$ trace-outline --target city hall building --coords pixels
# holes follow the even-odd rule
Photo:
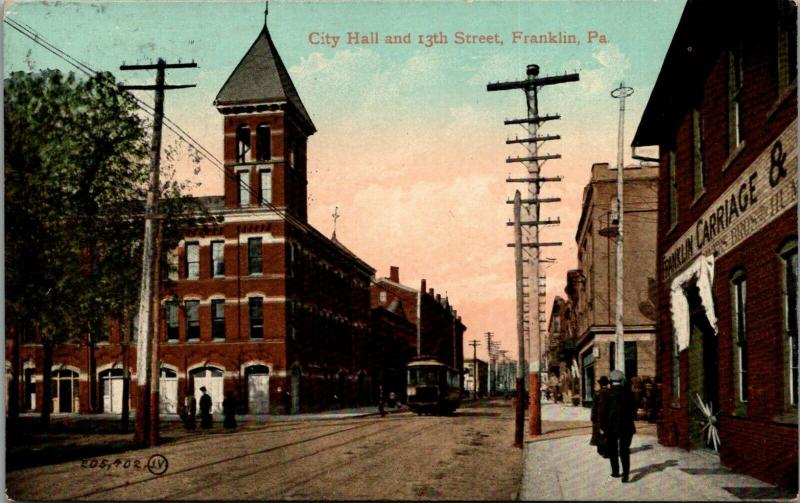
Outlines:
[[[718,3],[689,0],[682,15],[634,138],[633,147],[657,146],[660,165],[657,262],[659,311],[657,372],[663,383],[663,412],[657,433],[661,444],[718,451],[721,463],[733,469],[785,487],[796,488],[798,475],[797,260],[797,53],[796,8],[788,1]]]
[[[215,412],[220,412],[224,395],[230,391],[236,395],[240,414],[291,413],[374,402],[377,386],[370,371],[370,286],[376,271],[335,239],[324,236],[307,223],[307,179],[306,144],[315,129],[265,26],[219,92],[213,104],[222,115],[225,172],[224,195],[199,198],[213,222],[191,229],[170,256],[170,274],[162,283],[158,358],[161,363],[160,396],[162,413],[178,413],[188,395],[199,396],[201,386],[208,388]],[[54,347],[50,408],[54,413],[121,412],[123,400],[123,367],[126,360],[136,381],[136,341],[127,348],[118,324],[113,323],[104,340],[88,346],[84,339]],[[42,410],[44,350],[35,334],[27,333],[6,339],[6,384],[15,384],[21,411]],[[136,404],[136,386],[131,386],[130,404]]]

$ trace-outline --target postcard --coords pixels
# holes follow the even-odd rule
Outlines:
[[[6,497],[15,500],[168,500],[739,499],[796,497],[797,477],[797,6],[787,0],[720,5],[696,0],[356,1],[15,1],[4,4]]]

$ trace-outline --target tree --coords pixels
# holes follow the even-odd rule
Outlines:
[[[35,325],[44,349],[42,425],[49,426],[50,404],[50,378],[54,346],[71,340],[85,343],[92,362],[94,344],[107,336],[110,318],[123,320],[128,309],[137,303],[143,222],[142,207],[148,176],[148,133],[132,95],[119,91],[111,74],[100,74],[83,80],[51,70],[33,74],[13,73],[5,80],[6,304],[11,320]],[[174,241],[186,220],[172,217],[191,211],[187,197],[181,196],[183,185],[168,179],[161,195],[169,200],[166,235]],[[89,368],[93,409],[96,404],[95,370]],[[14,374],[19,374],[19,362],[15,362]],[[122,330],[131,330],[122,322]]]

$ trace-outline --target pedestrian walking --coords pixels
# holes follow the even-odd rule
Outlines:
[[[608,442],[607,453],[610,461],[612,472],[612,477],[621,477],[622,483],[627,483],[629,479],[630,461],[630,446],[633,435],[636,431],[634,421],[636,409],[632,393],[625,385],[625,378],[624,373],[618,370],[613,370],[609,376],[611,383],[606,399],[599,401],[597,414],[601,433],[607,436]],[[620,461],[622,465],[622,473],[619,472],[619,465]]]
[[[609,389],[609,380],[606,376],[602,376],[598,381],[600,388],[594,398],[593,403],[591,408],[592,436],[589,444],[596,446],[598,454],[605,458],[609,458],[606,452],[608,441],[606,434],[601,433],[598,417],[598,408],[600,403],[607,401]]]
[[[195,431],[196,427],[196,422],[197,402],[194,396],[187,396],[185,399],[183,416],[185,428],[189,431]]]
[[[204,386],[200,388],[202,395],[199,402],[199,406],[201,414],[201,427],[207,429],[212,427],[212,415],[211,411],[212,407],[212,400],[205,387]]]
[[[227,428],[234,428],[237,426],[235,416],[236,412],[236,402],[234,394],[232,391],[227,391],[226,397],[223,401],[224,427]]]
[[[382,417],[386,416],[387,413],[385,409],[385,404],[383,386],[379,386],[378,391],[378,410],[381,416]]]

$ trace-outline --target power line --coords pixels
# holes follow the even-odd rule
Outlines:
[[[101,75],[98,71],[49,42],[33,28],[18,21],[5,18],[4,22],[14,29],[88,76],[95,77]],[[246,183],[236,179],[225,171],[224,163],[215,156],[203,145],[164,114],[163,120],[166,126],[171,131],[179,138],[195,149],[198,153],[204,157],[225,176],[235,181],[258,200],[258,195],[253,188]],[[314,230],[310,226],[269,202],[262,200],[262,204],[274,212],[285,221],[306,232]],[[130,93],[113,86],[118,92],[123,92],[135,101],[141,109],[153,117],[155,112],[153,108],[145,102]],[[243,208],[248,215],[257,216],[253,212]],[[106,72],[112,75],[112,72]]]

